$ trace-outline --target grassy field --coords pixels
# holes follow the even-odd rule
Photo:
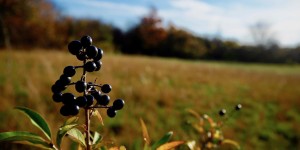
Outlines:
[[[193,109],[202,114],[206,113],[217,119],[221,119],[218,115],[218,111],[223,108],[230,110],[238,103],[243,104],[243,109],[239,114],[233,115],[223,128],[224,136],[238,142],[243,149],[300,149],[300,65],[245,64],[218,62],[194,61],[138,56],[129,56],[113,54],[106,54],[103,59],[103,65],[100,72],[93,73],[86,78],[91,82],[97,77],[97,83],[109,83],[114,88],[110,94],[111,99],[120,98],[126,99],[126,106],[114,119],[110,119],[102,112],[105,125],[101,125],[95,117],[92,121],[92,128],[102,133],[106,141],[113,141],[118,145],[124,144],[130,150],[141,149],[142,137],[139,118],[143,118],[149,129],[150,135],[154,140],[159,138],[168,131],[174,131],[174,140],[190,140],[194,135],[186,130],[186,109]],[[16,106],[25,106],[35,110],[43,115],[51,126],[54,134],[65,118],[58,113],[62,104],[54,103],[51,98],[51,86],[61,75],[64,67],[68,65],[82,65],[75,57],[66,52],[50,51],[34,51],[28,52],[11,50],[13,51],[0,51],[0,105],[0,131],[23,130],[38,132],[34,127],[28,124],[27,118],[21,115],[12,108]],[[75,81],[80,78],[76,76],[71,80]]]

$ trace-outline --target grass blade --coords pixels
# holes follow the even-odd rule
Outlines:
[[[224,139],[221,144],[222,145],[228,144],[233,146],[237,149],[239,149],[237,150],[241,149],[239,144],[235,141],[228,139]]]
[[[166,134],[158,141],[153,144],[152,149],[155,150],[160,146],[168,142],[173,134],[173,132],[171,131]]]
[[[15,131],[13,132],[6,132],[0,133],[0,142],[8,141],[15,142],[19,143],[33,146],[45,149],[54,149],[53,144],[50,143],[46,141],[41,137],[35,134],[30,132],[20,131]]]
[[[150,139],[147,128],[143,120],[143,119],[140,118],[141,128],[142,128],[143,140],[144,140],[146,145],[149,145],[151,141],[150,140]]]
[[[169,142],[162,145],[157,148],[157,150],[169,150],[174,148],[186,142],[182,141],[172,141],[174,142]]]
[[[49,127],[46,121],[36,112],[32,110],[25,107],[16,107],[16,109],[26,114],[30,119],[33,125],[34,125],[40,129],[46,136],[50,141],[51,139],[51,132]]]

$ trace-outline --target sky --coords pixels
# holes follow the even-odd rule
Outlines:
[[[139,22],[140,18],[148,14],[151,7],[155,7],[157,10],[159,15],[163,20],[164,25],[173,24],[178,27],[189,31],[198,36],[213,37],[217,37],[230,40],[234,40],[244,44],[253,44],[254,42],[250,29],[250,27],[258,23],[262,23],[266,25],[267,35],[278,42],[279,45],[291,47],[300,45],[300,0],[52,0],[60,9],[63,14],[69,15],[78,18],[89,18],[98,19],[106,23],[109,23],[122,29],[125,30],[133,26]]]

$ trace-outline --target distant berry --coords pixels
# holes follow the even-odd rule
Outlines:
[[[56,102],[62,102],[62,93],[55,93],[52,95],[52,99]]]
[[[107,84],[105,84],[101,86],[101,91],[105,93],[109,93],[112,89],[111,85]]]
[[[109,104],[110,100],[110,97],[107,95],[101,95],[101,98],[99,99],[97,99],[98,104],[105,106]]]
[[[112,106],[115,110],[119,110],[123,108],[125,104],[124,100],[120,99],[116,99],[113,103],[113,106]]]
[[[67,105],[71,105],[76,103],[75,102],[76,97],[71,93],[64,93],[62,96],[62,102]]]
[[[77,81],[75,84],[75,88],[77,92],[81,93],[85,91],[87,87],[87,83],[82,81]]]
[[[76,104],[80,107],[85,107],[87,104],[87,100],[85,96],[80,96],[76,98]]]
[[[95,70],[97,67],[95,63],[91,61],[88,62],[84,64],[84,69],[89,72],[91,72],[95,71]]]
[[[96,57],[93,58],[94,61],[97,61],[101,59],[103,55],[103,50],[99,48],[97,49],[98,51]]]
[[[85,95],[86,99],[87,99],[87,103],[86,106],[90,106],[93,105],[94,99],[95,98],[91,95]]]
[[[107,109],[107,115],[111,118],[115,117],[116,115],[116,110],[111,107]]]
[[[221,109],[219,112],[220,117],[221,116],[224,116],[226,114],[226,110],[225,109]]]
[[[73,66],[68,66],[64,68],[63,73],[65,75],[68,77],[71,77],[75,75],[76,73],[75,67]]]
[[[242,109],[242,105],[240,104],[239,104],[235,106],[235,109],[238,110]]]
[[[95,71],[99,71],[101,69],[102,63],[101,61],[94,61],[95,65],[96,63],[96,67]]]
[[[85,48],[91,45],[92,43],[92,38],[91,37],[86,35],[87,36],[83,36],[80,41],[81,41],[83,47]]]
[[[86,54],[89,59],[94,58],[97,56],[98,52],[98,51],[97,47],[93,46],[88,46],[86,49]]]
[[[79,54],[80,50],[82,49],[82,45],[80,41],[76,40],[75,41],[71,41],[68,45],[68,49],[71,54],[75,55]]]

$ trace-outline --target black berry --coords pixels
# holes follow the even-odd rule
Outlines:
[[[89,59],[94,58],[97,56],[98,51],[97,47],[93,46],[88,46],[86,49],[86,54]]]
[[[101,95],[101,98],[99,99],[97,99],[98,104],[105,106],[109,104],[110,98],[108,95]]]
[[[64,68],[63,73],[65,76],[70,77],[74,76],[76,73],[75,67],[73,66],[68,66]]]
[[[102,96],[100,92],[98,91],[93,92],[91,93],[94,98],[98,101],[101,101],[101,96]]]
[[[101,59],[103,55],[103,50],[99,48],[96,50],[98,51],[96,57],[93,58],[94,61],[97,61]]]
[[[101,69],[102,63],[101,61],[94,61],[95,65],[96,63],[96,67],[95,71],[99,71]]]
[[[55,93],[52,95],[52,99],[56,102],[62,102],[62,93]]]
[[[107,84],[105,84],[101,86],[101,91],[105,93],[109,93],[112,89],[111,85]]]
[[[85,48],[91,45],[92,43],[92,38],[89,36],[83,36],[80,41],[81,41],[83,47]]]
[[[220,117],[221,116],[224,116],[226,114],[226,110],[225,109],[221,109],[219,112]]]
[[[69,109],[67,105],[63,105],[60,110],[60,114],[64,116],[69,116],[70,114],[70,113]]]
[[[87,102],[86,106],[91,106],[92,105],[94,101],[94,97],[91,95],[87,95],[85,96],[87,100]]]
[[[63,86],[65,86],[71,83],[71,77],[69,77],[64,74],[62,75],[61,75],[59,80]]]
[[[71,93],[64,93],[62,96],[62,102],[67,105],[71,105],[76,103],[75,102],[76,97]]]
[[[123,108],[125,104],[124,100],[120,99],[116,99],[113,103],[113,106],[112,106],[115,110],[119,110]]]
[[[84,64],[84,69],[89,72],[91,72],[95,71],[95,70],[97,67],[95,63],[91,61],[88,62]]]
[[[68,44],[68,49],[71,54],[75,55],[79,54],[80,50],[82,49],[82,45],[80,41],[76,40],[71,42]]]
[[[85,53],[81,52],[81,53],[76,54],[77,59],[82,61],[86,59],[87,59],[87,57]]]
[[[81,81],[77,81],[75,84],[75,88],[77,92],[81,93],[85,91],[87,86],[87,84],[85,82]]]
[[[76,98],[76,104],[80,107],[85,107],[87,104],[87,100],[85,96],[80,96]]]
[[[66,88],[66,86],[59,80],[57,80],[53,86],[51,88],[52,92],[55,93],[59,93],[65,90]]]
[[[111,107],[107,109],[107,115],[111,118],[115,117],[116,115],[116,110]]]

